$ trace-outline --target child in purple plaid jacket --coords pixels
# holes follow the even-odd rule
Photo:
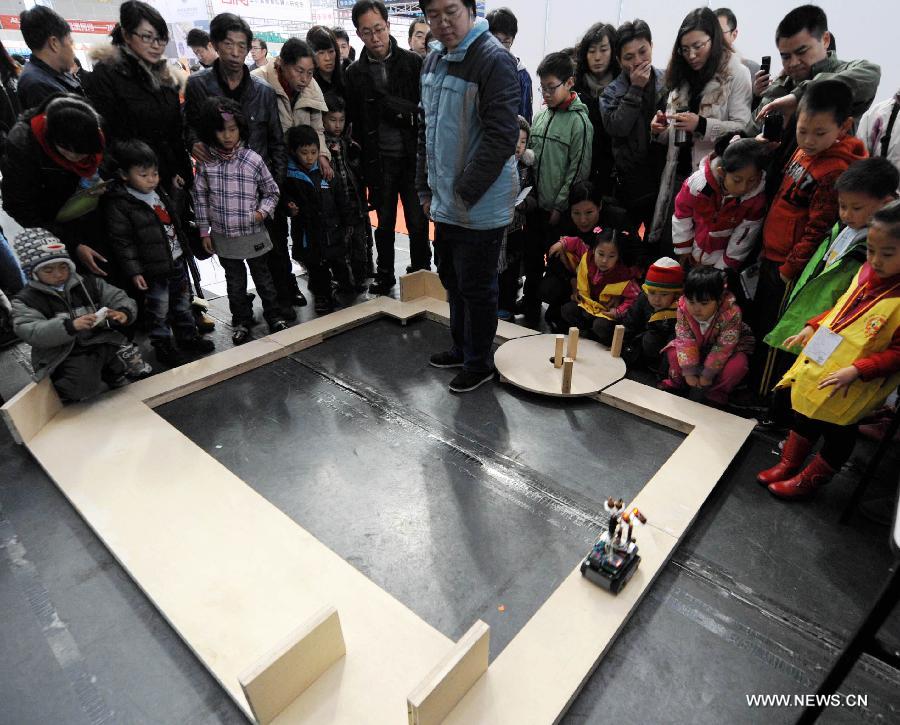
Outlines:
[[[232,318],[234,344],[239,345],[249,340],[253,317],[251,299],[247,293],[246,262],[263,306],[263,313],[272,333],[286,328],[266,256],[273,247],[264,225],[265,219],[273,214],[279,200],[279,189],[261,157],[245,146],[248,130],[247,121],[239,104],[229,99],[214,96],[205,101],[199,118],[198,135],[208,147],[213,160],[199,164],[193,190],[196,218],[206,252],[217,254],[226,274],[227,291]]]

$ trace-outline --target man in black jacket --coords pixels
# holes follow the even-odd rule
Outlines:
[[[70,25],[49,7],[37,6],[20,14],[21,33],[32,53],[19,78],[17,93],[19,102],[23,111],[35,107],[51,95],[70,93],[84,95],[80,81],[70,74],[70,70],[76,61]]]
[[[219,56],[209,68],[192,75],[188,80],[185,96],[186,143],[192,155],[202,163],[211,159],[205,144],[199,140],[196,130],[198,115],[205,99],[217,96],[229,98],[240,104],[249,123],[249,135],[247,146],[262,157],[279,187],[283,183],[287,166],[287,155],[275,92],[265,81],[251,75],[245,63],[253,37],[251,29],[243,19],[231,13],[222,13],[213,18],[210,25],[210,39]],[[296,320],[296,313],[290,305],[306,304],[300,295],[293,274],[287,243],[287,228],[277,226],[274,219],[267,218],[266,226],[274,247],[268,254],[268,262],[283,314],[288,321]]]
[[[419,80],[422,60],[416,54],[400,48],[390,33],[387,9],[381,0],[358,0],[351,11],[358,36],[366,46],[359,59],[348,68],[346,82],[347,117],[352,127],[352,137],[363,150],[363,177],[369,192],[369,202],[378,214],[378,225],[375,235],[377,254],[377,276],[369,291],[378,294],[388,294],[396,282],[394,271],[394,243],[398,196],[403,205],[404,215],[409,234],[411,263],[407,270],[431,269],[431,253],[428,240],[428,225],[415,190],[416,151],[418,131]]]

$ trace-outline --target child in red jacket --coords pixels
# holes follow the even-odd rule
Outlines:
[[[686,179],[675,200],[675,207],[672,223],[672,235],[675,254],[682,264],[690,257],[695,264],[711,266],[724,270],[737,269],[754,248],[766,212],[765,181],[765,147],[754,139],[739,139],[729,143],[729,135],[717,141],[715,153],[704,158],[699,169]]]
[[[673,392],[685,391],[687,387],[703,390],[707,401],[720,407],[727,404],[730,392],[743,380],[748,370],[748,353],[753,350],[754,338],[749,328],[742,320],[742,314],[733,294],[726,289],[724,272],[711,267],[696,267],[689,272],[685,281],[684,294],[678,302],[675,339],[666,348],[669,365],[669,377],[660,384],[659,388]]]
[[[852,99],[851,89],[841,80],[824,80],[817,83],[811,83],[799,105],[796,133],[798,148],[787,166],[781,186],[766,218],[763,229],[763,247],[758,285],[754,299],[754,330],[760,338],[770,331],[779,318],[793,282],[800,274],[820,243],[828,234],[838,219],[838,201],[835,183],[852,162],[867,156],[863,142],[852,135],[853,118],[849,115]]]

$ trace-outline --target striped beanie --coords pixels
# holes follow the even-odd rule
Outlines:
[[[50,232],[41,228],[30,228],[22,231],[15,239],[13,244],[16,255],[27,278],[36,279],[35,273],[41,267],[47,264],[62,261],[67,263],[71,272],[75,272],[75,265],[69,256],[65,246]]]
[[[645,282],[642,288],[647,293],[655,292],[660,293],[672,293],[679,295],[683,292],[684,274],[682,266],[675,260],[669,257],[662,257],[651,265],[647,272]]]

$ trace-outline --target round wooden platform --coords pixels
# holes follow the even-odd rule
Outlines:
[[[561,392],[563,367],[555,368],[551,360],[555,352],[556,334],[541,334],[509,340],[498,348],[494,356],[495,365],[503,381],[532,392],[561,397],[575,397],[595,394],[607,386],[621,379],[627,373],[623,359],[612,357],[608,349],[596,342],[582,338],[578,342],[577,355],[573,369],[571,392],[567,394]]]

